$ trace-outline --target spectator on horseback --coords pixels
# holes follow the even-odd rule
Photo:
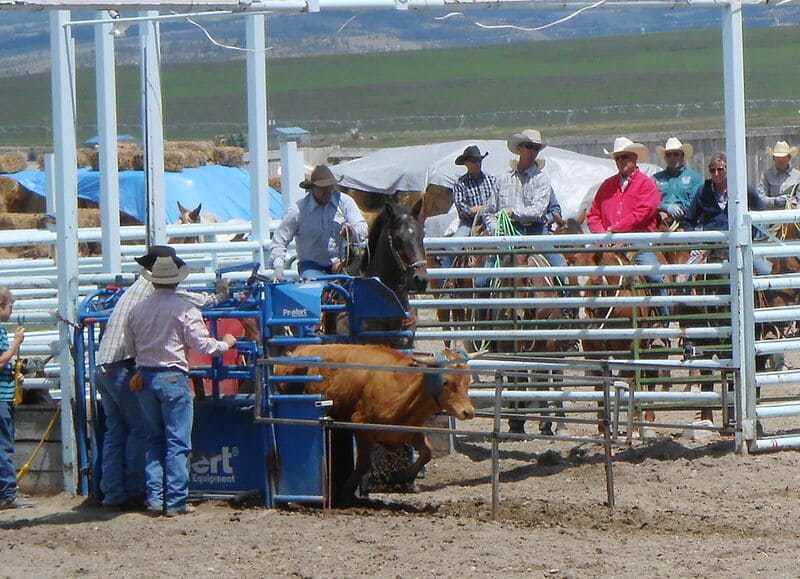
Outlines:
[[[658,208],[661,201],[661,194],[655,181],[639,169],[637,163],[646,161],[649,155],[648,149],[643,144],[634,142],[625,137],[619,137],[615,140],[612,152],[604,149],[605,154],[615,160],[618,173],[608,178],[600,185],[587,215],[587,223],[591,233],[615,233],[648,232],[656,231],[658,224]],[[656,255],[649,251],[638,251],[633,261],[638,265],[659,265]],[[663,276],[656,274],[646,274],[645,279],[652,284],[663,284]],[[665,305],[657,308],[660,315],[667,316],[670,312]],[[658,290],[658,295],[667,295],[663,288]]]
[[[517,162],[501,177],[497,191],[486,204],[485,217],[487,228],[493,235],[497,233],[498,226],[497,213],[501,210],[509,217],[517,232],[522,235],[539,235],[545,232],[545,226],[553,221],[561,222],[561,210],[549,179],[542,171],[544,160],[537,159],[538,153],[546,147],[538,130],[527,129],[519,133],[514,133],[507,140],[507,147],[513,153],[519,155]]]
[[[668,223],[679,223],[695,194],[703,183],[703,178],[698,172],[686,167],[685,161],[693,156],[693,148],[691,144],[684,144],[675,137],[670,137],[666,142],[664,147],[656,147],[657,153],[666,164],[665,169],[652,176],[663,196],[658,208],[662,215],[662,220]]]
[[[361,212],[353,199],[337,189],[338,181],[326,165],[315,166],[309,179],[300,182],[300,187],[310,192],[289,208],[280,225],[273,235],[268,261],[273,266],[273,278],[279,280],[283,277],[287,247],[295,238],[299,275],[306,279],[337,273],[341,266],[340,249],[343,238],[352,237],[355,244],[362,245],[367,237],[368,226]]]
[[[686,230],[694,230],[729,231],[728,208],[727,159],[724,153],[718,152],[711,156],[708,165],[710,179],[706,180],[693,199],[682,221]],[[764,209],[761,198],[754,188],[748,186],[747,190],[749,210],[760,210]],[[767,275],[771,272],[772,264],[768,259],[754,257],[753,262],[755,272],[759,275]]]
[[[764,171],[761,175],[758,194],[765,209],[783,209],[796,206],[798,201],[797,195],[800,182],[800,170],[791,166],[791,162],[798,154],[798,147],[789,145],[786,141],[778,141],[774,148],[767,147],[766,151],[773,159],[773,165]]]
[[[489,153],[482,154],[478,146],[470,144],[455,160],[455,165],[466,166],[467,172],[456,181],[453,188],[453,201],[458,214],[459,224],[452,237],[465,237],[470,236],[475,222],[483,213],[484,207],[490,198],[494,196],[498,188],[498,180],[495,176],[482,172],[482,161]],[[455,257],[454,255],[448,255],[442,261],[442,267],[452,267]]]

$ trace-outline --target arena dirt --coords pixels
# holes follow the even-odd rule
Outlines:
[[[38,508],[0,512],[0,575],[10,577],[143,576],[393,577],[799,577],[800,457],[796,451],[753,455],[736,454],[733,442],[716,435],[694,442],[674,430],[659,429],[657,440],[614,449],[615,509],[607,508],[606,479],[602,445],[550,440],[507,441],[500,444],[499,502],[496,521],[491,519],[491,443],[458,438],[455,453],[435,458],[417,484],[417,492],[404,494],[374,494],[350,508],[329,511],[307,506],[268,510],[260,506],[210,502],[199,504],[195,514],[167,519],[138,513],[107,513],[77,496],[38,497]],[[490,429],[489,418],[478,418],[467,425],[472,429]],[[589,435],[591,426],[578,426],[573,432]],[[663,420],[691,420],[674,412]],[[792,426],[778,422],[773,427],[779,430]]]
[[[800,461],[796,452],[743,456],[735,453],[733,443],[716,436],[700,443],[666,435],[653,442],[615,451],[616,509],[608,510],[602,448],[596,445],[535,441],[503,442],[500,448],[501,469],[497,521],[491,521],[491,450],[486,442],[459,441],[456,453],[433,460],[413,494],[377,494],[349,509],[326,511],[308,506],[269,511],[257,505],[243,507],[221,502],[199,503],[196,514],[168,519],[136,513],[108,513],[67,495],[39,498],[38,508],[0,512],[0,573],[8,577],[79,576],[192,576],[363,577],[527,577],[684,576],[688,577],[797,576],[800,541],[796,529],[800,514]]]

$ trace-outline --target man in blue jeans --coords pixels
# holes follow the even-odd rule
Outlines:
[[[187,349],[193,349],[210,356],[220,355],[235,345],[237,338],[227,333],[220,341],[211,336],[198,309],[175,293],[176,287],[189,274],[189,268],[169,246],[153,246],[148,254],[138,261],[144,268],[142,275],[154,284],[154,294],[131,309],[126,339],[129,347],[135,354],[137,376],[133,379],[132,388],[137,391],[148,439],[145,470],[146,506],[149,512],[171,516],[194,512],[192,506],[187,504],[189,471],[188,456],[191,450],[191,436],[193,416],[193,401],[189,386]]]
[[[144,507],[145,491],[144,474],[147,443],[144,424],[137,394],[129,390],[129,383],[135,371],[134,352],[128,349],[126,342],[126,330],[131,309],[154,293],[153,283],[141,276],[125,291],[116,304],[103,332],[96,360],[95,382],[100,393],[105,417],[105,428],[101,464],[101,487],[103,507],[113,510],[135,510]],[[202,307],[227,298],[228,280],[221,280],[216,289],[218,295],[178,290],[177,294],[197,306]],[[141,266],[147,256],[135,258]]]

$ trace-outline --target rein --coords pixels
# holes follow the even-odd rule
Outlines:
[[[412,272],[425,266],[426,262],[422,260],[411,263],[407,263],[402,256],[397,250],[394,245],[393,238],[390,233],[386,233],[387,238],[390,251],[395,261],[401,268],[406,273]]]

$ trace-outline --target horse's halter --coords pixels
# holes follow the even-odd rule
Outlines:
[[[395,261],[406,274],[410,274],[426,265],[426,261],[422,260],[411,263],[407,263],[407,262],[394,246],[393,237],[390,232],[386,232],[388,243],[392,255]]]

